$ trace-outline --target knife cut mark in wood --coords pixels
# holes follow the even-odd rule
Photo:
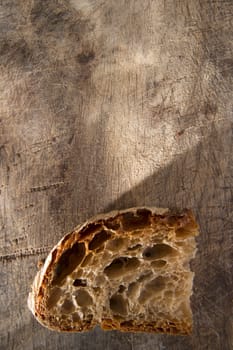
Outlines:
[[[65,182],[58,182],[54,183],[46,185],[36,187],[32,187],[30,188],[30,192],[38,192],[46,190],[52,188],[57,188],[65,184],[63,183]]]
[[[35,248],[30,248],[22,249],[15,251],[15,252],[3,255],[0,255],[0,262],[10,262],[10,261],[22,258],[44,254],[48,254],[48,253],[51,249],[51,247],[39,247]]]

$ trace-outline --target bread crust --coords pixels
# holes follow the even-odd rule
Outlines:
[[[90,330],[97,325],[96,322],[92,323],[92,321],[76,323],[74,328],[71,324],[62,323],[47,310],[46,301],[48,297],[48,290],[51,283],[53,270],[63,253],[77,242],[85,242],[94,236],[100,229],[104,225],[110,226],[116,224],[116,222],[123,219],[123,214],[131,214],[135,215],[141,211],[145,210],[150,212],[150,220],[155,221],[162,222],[165,226],[170,227],[175,225],[178,229],[190,225],[198,229],[195,219],[191,210],[187,209],[180,211],[174,210],[170,210],[166,208],[146,207],[136,207],[117,211],[112,211],[108,213],[95,216],[83,223],[79,225],[71,232],[65,235],[51,251],[46,259],[44,264],[38,272],[33,282],[31,291],[28,298],[28,304],[29,308],[37,320],[44,326],[50,329],[61,332],[80,332]],[[192,330],[192,325],[188,325],[180,323],[157,325],[155,323],[147,322],[136,324],[133,320],[130,322],[121,323],[114,319],[102,319],[101,326],[104,330],[110,330],[115,329],[128,332],[147,332],[186,335],[190,334]],[[132,232],[126,226],[124,232]]]

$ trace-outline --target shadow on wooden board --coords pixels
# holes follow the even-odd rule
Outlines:
[[[200,225],[201,234],[198,238],[198,251],[195,259],[191,265],[195,272],[194,291],[192,298],[192,307],[194,315],[194,329],[192,337],[175,337],[161,336],[161,343],[165,349],[230,349],[233,345],[232,329],[233,325],[233,308],[232,304],[233,292],[233,256],[232,213],[233,207],[232,188],[233,166],[231,162],[231,147],[229,142],[232,138],[232,126],[229,122],[226,126],[218,129],[213,125],[210,135],[194,148],[173,160],[169,165],[146,179],[130,191],[124,194],[116,201],[107,207],[106,211],[121,208],[131,207],[141,205],[148,205],[164,207],[192,208]]]
[[[55,339],[60,348],[66,349],[69,343],[69,349],[124,350],[152,350],[212,349],[227,350],[231,348],[232,342],[232,323],[233,259],[232,244],[233,244],[231,215],[232,211],[232,194],[231,190],[232,172],[230,161],[231,150],[229,145],[232,135],[232,130],[229,123],[224,127],[217,129],[213,123],[211,134],[194,148],[173,160],[169,165],[147,178],[137,186],[106,207],[106,211],[141,205],[155,205],[165,207],[189,207],[193,208],[201,229],[201,234],[198,238],[199,249],[196,257],[192,264],[192,268],[196,273],[194,283],[194,293],[192,297],[192,307],[194,314],[194,328],[193,335],[189,337],[178,337],[159,335],[122,333],[118,332],[104,332],[97,327],[92,332],[81,334],[57,334],[44,329],[34,320],[32,324],[34,337],[41,333],[46,341],[46,347],[50,348]],[[16,339],[19,335],[15,334]]]

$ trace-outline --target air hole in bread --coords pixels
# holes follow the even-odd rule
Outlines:
[[[54,285],[59,285],[63,282],[67,275],[71,274],[77,267],[82,261],[85,255],[85,244],[83,243],[75,243],[72,247],[64,252],[58,261],[56,266],[52,283]]]
[[[118,230],[120,227],[119,221],[118,223],[116,219],[114,220],[109,220],[104,222],[105,227],[109,229],[116,230]]]
[[[118,294],[114,294],[110,299],[110,308],[112,311],[114,313],[122,315],[126,315],[127,313],[127,305],[125,300],[122,295]]]
[[[164,267],[167,263],[167,261],[165,260],[156,260],[151,262],[151,267],[156,268],[160,268]]]
[[[119,293],[123,293],[125,291],[126,287],[127,286],[121,285],[120,284],[118,291]]]
[[[96,223],[92,223],[90,224],[86,227],[85,227],[80,231],[80,235],[83,239],[84,238],[92,234],[96,233],[102,229],[102,224]]]
[[[136,229],[140,229],[142,228],[150,225],[149,214],[148,210],[144,212],[137,212],[137,216],[133,213],[129,212],[122,214],[122,225],[124,230],[128,231],[132,231]]]
[[[84,259],[81,265],[81,267],[84,267],[91,263],[92,257],[93,259],[93,254],[91,253],[89,253]]]
[[[81,269],[79,269],[75,271],[71,274],[71,277],[73,280],[81,278],[82,274],[83,274],[83,270]]]
[[[139,297],[139,303],[143,303],[142,304],[146,302],[158,294],[162,291],[163,291],[166,285],[166,281],[165,277],[161,276],[158,276],[158,277],[147,283],[145,287],[142,291]]]
[[[72,316],[73,322],[80,322],[80,317],[78,313],[73,313]]]
[[[148,283],[147,283],[146,287],[150,290],[154,292],[158,292],[164,289],[166,285],[166,280],[167,280],[166,278],[162,276],[159,276],[157,277]]]
[[[152,214],[150,210],[145,208],[138,208],[136,212],[138,216],[142,218],[143,217],[147,219],[148,221],[151,215]]]
[[[136,282],[133,282],[129,284],[127,293],[130,298],[134,298],[137,297],[138,294],[140,290],[140,285],[139,283],[135,281]]]
[[[146,271],[138,278],[138,282],[140,282],[140,283],[145,281],[149,279],[153,274],[153,272],[151,271]]]
[[[100,286],[101,286],[106,283],[106,279],[107,279],[105,275],[103,274],[101,274],[95,277],[97,278],[94,280],[96,280],[96,284]],[[91,277],[90,278],[91,280]]]
[[[73,286],[78,287],[79,286],[83,286],[83,287],[87,286],[87,284],[86,280],[80,279],[75,279],[73,283]]]
[[[69,314],[75,310],[75,307],[73,303],[71,303],[73,302],[69,300],[65,300],[62,305],[61,308],[61,312],[64,314]]]
[[[122,238],[117,238],[112,240],[111,240],[107,242],[106,247],[108,250],[113,251],[117,251],[119,250],[126,245],[126,241]]]
[[[167,290],[167,292],[166,290],[164,294],[166,298],[171,299],[172,298],[174,294],[173,290]]]
[[[157,327],[158,332],[164,333],[164,329],[160,327]]]
[[[133,323],[134,324],[133,320],[127,320],[129,321],[125,321],[121,322],[121,325],[123,328],[132,327]]]
[[[94,250],[102,246],[106,240],[107,241],[111,236],[111,233],[108,232],[104,230],[100,231],[102,232],[96,234],[93,239],[89,242],[89,247],[88,245],[89,250]]]
[[[60,288],[56,287],[55,287],[50,291],[50,295],[47,301],[47,305],[48,309],[49,309],[56,305],[56,304],[59,300],[62,294],[62,290]]]
[[[114,259],[111,264],[107,266],[104,270],[105,275],[106,274],[108,278],[119,278],[138,268],[140,264],[139,260],[135,257],[130,258],[128,257],[120,257],[115,259]]]
[[[128,251],[135,251],[141,248],[143,246],[140,244],[136,244],[136,245],[129,247],[128,246]]]
[[[91,321],[93,319],[93,315],[92,314],[88,314],[86,318],[87,320]]]
[[[101,246],[95,250],[96,255],[97,254],[105,250],[103,249],[105,248],[103,244],[102,246]]]
[[[93,304],[93,300],[89,293],[85,290],[83,289],[81,289],[75,292],[75,298],[78,305],[82,307],[86,307],[91,305]]]
[[[169,255],[172,255],[177,251],[170,246],[166,244],[160,243],[162,244],[157,244],[151,247],[147,247],[144,251],[143,253],[143,257],[148,260],[160,259]]]

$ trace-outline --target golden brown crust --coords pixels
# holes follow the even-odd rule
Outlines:
[[[96,321],[89,320],[72,323],[66,320],[57,319],[56,316],[51,315],[47,307],[49,295],[48,291],[59,279],[59,284],[64,277],[61,272],[56,270],[61,265],[65,254],[74,255],[78,252],[82,259],[86,256],[88,244],[90,249],[101,240],[105,240],[106,230],[109,230],[109,235],[116,229],[120,235],[129,235],[138,230],[144,230],[143,234],[148,234],[146,228],[155,225],[163,226],[167,228],[171,227],[176,229],[182,239],[184,227],[193,230],[194,234],[197,235],[197,225],[191,210],[185,210],[178,212],[173,210],[141,207],[143,208],[132,208],[120,211],[116,211],[94,217],[83,224],[78,226],[74,231],[65,235],[62,239],[53,249],[46,260],[44,265],[38,273],[33,284],[32,289],[28,299],[29,306],[34,315],[40,323],[49,328],[57,331],[74,332],[90,330],[96,325]],[[133,321],[119,322],[113,319],[103,319],[101,325],[103,329],[116,329],[124,331],[143,332],[150,332],[176,334],[189,334],[191,331],[191,326],[175,322],[172,326],[171,324],[157,325],[151,322],[145,322],[138,324]],[[71,266],[65,267],[67,275],[72,272],[73,266],[71,262]],[[101,231],[104,227],[105,231]]]
[[[127,321],[120,323],[116,321],[118,320],[107,319],[103,319],[101,325],[102,329],[107,330],[112,330],[116,329],[125,332],[139,332],[156,333],[176,335],[190,335],[192,331],[192,327],[187,327],[187,325],[183,322],[184,323],[170,322],[164,322],[164,324],[156,324],[156,322],[152,323],[153,322],[147,322],[145,321],[144,323],[136,324],[133,320]]]

